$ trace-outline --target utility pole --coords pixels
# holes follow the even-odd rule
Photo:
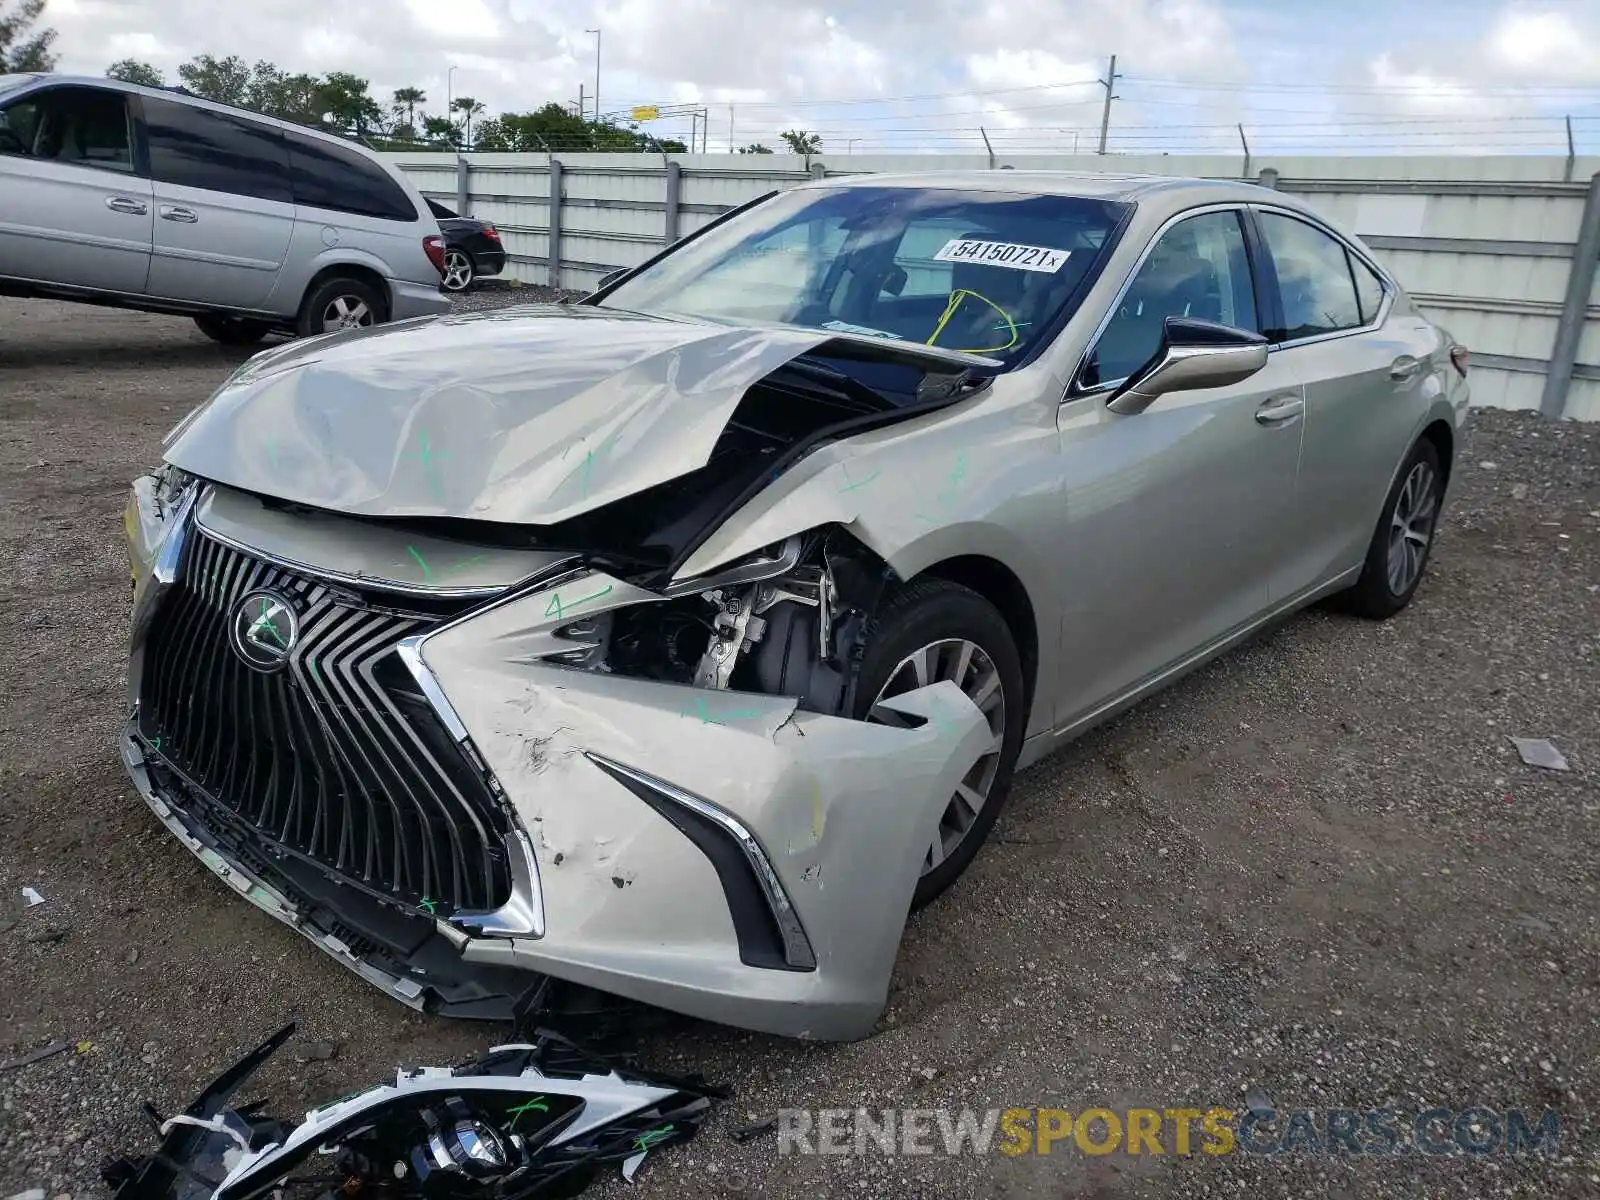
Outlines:
[[[580,81],[578,93],[578,104],[577,113],[581,120],[587,120],[587,112],[585,96],[585,85]]]
[[[592,33],[596,36],[595,57],[595,87],[594,92],[595,120],[597,124],[600,120],[600,81],[602,32],[600,28],[585,29],[585,33]]]
[[[734,123],[735,119],[734,106],[730,101],[729,108],[729,154],[737,153],[734,141]]]
[[[1100,134],[1098,153],[1104,155],[1107,149],[1107,141],[1112,101],[1117,98],[1114,94],[1114,88],[1118,75],[1116,68],[1117,55],[1112,54],[1107,78],[1098,81],[1105,89],[1105,96]]]

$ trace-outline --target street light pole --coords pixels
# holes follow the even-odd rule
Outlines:
[[[600,103],[601,42],[601,32],[599,28],[585,30],[586,33],[593,33],[596,38],[595,61],[595,86],[594,90],[595,112],[595,122],[599,123],[601,110]]]

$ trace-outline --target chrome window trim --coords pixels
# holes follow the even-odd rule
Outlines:
[[[1212,202],[1185,210],[1170,217],[1151,235],[1137,260],[1129,270],[1091,336],[1070,377],[1071,382],[1063,402],[1070,402],[1112,390],[1127,380],[1130,376],[1098,383],[1092,387],[1083,387],[1080,382],[1084,368],[1117,311],[1124,297],[1157,244],[1176,225],[1188,219],[1218,212],[1242,214],[1249,206],[1246,201]]]
[[[1310,214],[1278,205],[1251,203],[1247,206],[1253,214],[1268,214],[1299,221],[1327,235],[1340,245],[1354,258],[1370,268],[1377,276],[1383,288],[1384,298],[1374,319],[1361,325],[1276,343],[1272,349],[1292,349],[1371,332],[1381,328],[1392,311],[1399,290],[1398,285],[1384,269],[1337,231]],[[1271,249],[1265,230],[1261,230],[1261,241],[1270,255]],[[1359,288],[1357,288],[1357,306],[1359,312]],[[1356,286],[1352,276],[1352,287]]]

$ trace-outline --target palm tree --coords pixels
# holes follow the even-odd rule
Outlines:
[[[471,124],[473,117],[485,111],[485,106],[472,97],[463,96],[455,99],[452,106],[455,110],[462,112],[464,116],[465,128],[463,139],[463,146],[470,149],[471,145]]]
[[[422,89],[412,87],[396,89],[393,93],[393,108],[397,115],[401,108],[405,109],[407,118],[406,122],[409,127],[415,130],[415,108],[426,101],[426,96]]]
[[[780,134],[781,139],[786,142],[793,153],[809,157],[822,151],[822,140],[819,134],[795,130],[789,130]]]

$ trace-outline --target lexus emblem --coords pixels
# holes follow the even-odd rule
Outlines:
[[[280,670],[287,662],[300,634],[299,616],[291,600],[271,590],[256,590],[246,594],[235,606],[231,621],[231,640],[235,651],[248,666],[263,673]]]

